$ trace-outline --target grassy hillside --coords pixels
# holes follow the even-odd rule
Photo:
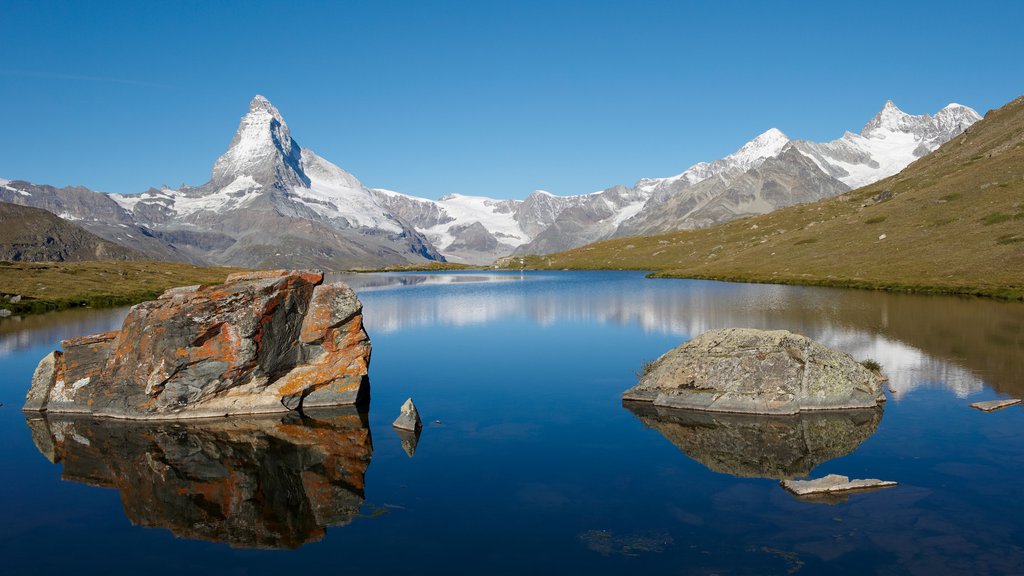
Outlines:
[[[552,255],[527,257],[521,261],[525,267],[560,269],[633,269],[656,270],[655,276],[722,279],[737,281],[805,284],[980,295],[1017,299],[1024,298],[1024,98],[1019,98],[1000,109],[990,112],[969,130],[895,176],[840,196],[811,204],[800,205],[706,229],[653,236],[611,240]],[[520,266],[519,258],[504,261],[505,266]]]
[[[85,306],[99,307],[131,304],[154,298],[168,288],[196,284],[218,284],[223,282],[229,273],[240,270],[235,268],[201,267],[181,263],[153,262],[101,261],[66,263],[16,263],[1,261],[0,269],[0,307],[16,313],[31,313]],[[22,296],[19,302],[11,303],[10,296]]]
[[[102,239],[86,230],[43,209],[0,202],[0,260],[27,261],[76,261],[99,260],[144,260],[144,255],[136,250]]]

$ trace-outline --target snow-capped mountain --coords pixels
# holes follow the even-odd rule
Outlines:
[[[666,178],[645,178],[636,183],[635,188],[649,193],[659,202],[659,192],[666,192],[675,184],[692,185],[711,177],[722,174],[733,174],[745,171],[758,166],[767,158],[776,156],[790,140],[781,130],[771,128],[745,144],[737,151],[719,160],[697,163],[678,175]]]
[[[284,265],[295,267],[297,263],[335,268],[443,259],[430,243],[380,203],[377,197],[352,175],[295,142],[280,112],[263,96],[255,96],[226,152],[215,161],[209,182],[197,188],[151,190],[138,195],[111,195],[112,199],[141,222],[168,235],[213,262],[257,266]]]
[[[722,159],[697,163],[673,177],[640,179],[633,187],[615,186],[591,194],[560,196],[537,190],[522,201],[453,194],[432,200],[388,190],[366,188],[355,176],[298,144],[281,114],[265,97],[254,97],[225,153],[214,164],[209,182],[198,187],[160,188],[133,195],[103,194],[80,187],[56,188],[19,181],[0,181],[0,201],[40,207],[79,224],[103,238],[144,251],[153,258],[251,266],[346,268],[443,259],[484,264],[506,255],[560,251],[615,236],[644,235],[705,226],[827,197],[888,177],[960,133],[981,118],[973,109],[953,103],[933,115],[907,115],[890,102],[859,132],[825,143],[790,139],[778,129],[767,130]]]
[[[793,144],[800,152],[809,157],[826,173],[836,178],[851,188],[856,188],[867,185],[897,173],[915,160],[935,150],[942,144],[959,134],[982,118],[973,109],[957,104],[950,104],[934,115],[909,115],[898,109],[892,101],[888,101],[880,112],[866,124],[859,134],[847,132],[839,139],[825,143],[798,141]]]

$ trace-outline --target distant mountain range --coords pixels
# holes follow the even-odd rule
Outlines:
[[[501,200],[475,196],[450,195],[434,201],[388,190],[367,188],[351,174],[296,143],[280,113],[265,97],[255,96],[226,152],[214,163],[210,181],[198,187],[160,188],[133,195],[104,194],[81,187],[57,188],[20,181],[0,180],[0,201],[45,209],[105,239],[155,259],[259,267],[319,267],[339,269],[441,260],[486,263],[509,254],[551,253],[604,239],[705,227],[740,217],[825,198],[888,177],[965,130],[981,117],[969,107],[951,104],[934,115],[906,115],[890,102],[861,131],[827,143],[791,140],[776,128],[761,134],[727,157],[708,163],[700,163],[671,178],[642,179],[632,187],[616,186],[589,195],[559,196],[538,190],[523,200]]]
[[[1024,96],[987,113],[983,120],[894,175],[836,197],[790,207],[704,229],[678,231],[643,237],[615,238],[558,253],[537,256],[504,258],[498,265],[547,269],[627,269],[652,270],[658,276],[835,286],[991,296],[1024,301]],[[972,338],[959,334],[951,339],[961,343]],[[762,173],[774,159],[767,159],[761,164]],[[887,324],[892,320],[885,314],[881,323]]]

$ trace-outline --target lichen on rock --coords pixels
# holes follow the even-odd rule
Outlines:
[[[168,290],[157,299],[134,306],[118,331],[62,341],[63,352],[49,355],[39,364],[26,400],[24,410],[87,414],[123,418],[178,418],[220,416],[227,414],[280,412],[311,406],[355,404],[368,399],[367,371],[372,346],[362,324],[361,304],[352,290],[342,283],[324,284],[321,272],[276,270],[233,274],[218,286],[191,286]]]
[[[664,354],[650,365],[636,386],[624,392],[623,399],[652,402],[658,406],[720,412],[767,414],[793,414],[807,410],[870,408],[884,401],[880,376],[864,367],[848,355],[828,348],[806,337],[783,330],[769,331],[737,328],[709,331]]]

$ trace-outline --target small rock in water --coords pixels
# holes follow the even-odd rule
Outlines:
[[[410,397],[402,406],[399,417],[393,423],[393,427],[401,429],[415,431],[422,428],[422,422],[419,413]]]
[[[12,315],[12,311],[5,309],[0,309],[0,317],[8,317]]]
[[[1023,401],[1020,399],[1007,399],[1003,400],[997,400],[977,402],[971,404],[970,406],[976,409],[988,412],[999,410],[1014,405],[1019,404]]]
[[[798,480],[782,480],[781,485],[787,490],[799,496],[821,494],[854,490],[877,488],[895,486],[898,482],[875,479],[852,479],[841,475],[831,474],[818,479],[802,481]]]

